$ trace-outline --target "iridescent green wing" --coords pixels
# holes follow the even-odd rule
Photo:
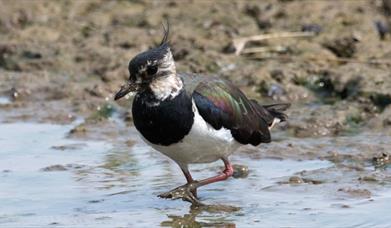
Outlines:
[[[257,145],[262,142],[270,142],[270,133],[268,127],[271,124],[267,124],[274,118],[261,106],[254,101],[250,100],[237,88],[228,81],[217,78],[207,78],[199,83],[193,93],[193,99],[194,99],[199,112],[203,119],[217,130],[223,127],[230,130],[234,138],[239,142],[243,144],[250,144]]]

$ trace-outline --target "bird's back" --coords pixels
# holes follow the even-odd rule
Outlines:
[[[207,123],[217,130],[224,128],[230,130],[235,140],[242,144],[247,144],[258,145],[261,143],[266,143],[271,142],[270,129],[276,121],[284,121],[287,116],[283,113],[289,106],[289,104],[283,104],[263,106],[256,101],[248,99],[240,90],[229,81],[216,77],[206,77],[194,74],[186,74],[180,76],[184,82],[187,93],[193,98],[199,113]]]

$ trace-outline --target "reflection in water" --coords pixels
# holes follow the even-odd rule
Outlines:
[[[234,164],[245,164],[249,169],[246,179],[232,179],[200,188],[199,193],[201,200],[211,206],[194,208],[186,202],[158,199],[157,195],[185,183],[185,180],[178,166],[139,141],[129,146],[124,143],[109,144],[101,142],[86,141],[82,142],[64,138],[72,126],[41,124],[15,124],[0,124],[0,227],[43,227],[56,225],[66,227],[155,227],[160,226],[183,227],[197,227],[210,226],[214,227],[283,226],[326,226],[345,227],[359,224],[363,226],[387,226],[391,225],[387,215],[391,199],[389,170],[357,169],[353,170],[327,161],[313,160],[297,161],[286,159],[263,159],[247,153],[239,153],[232,157]],[[190,166],[194,177],[199,179],[211,176],[220,170],[221,163]],[[346,147],[336,149],[335,140],[301,139],[295,143],[315,148],[322,143],[329,149],[346,150]],[[345,137],[337,139],[353,144],[364,138]],[[378,145],[380,137],[374,136],[369,142]],[[370,198],[361,197],[360,192],[366,193],[365,189],[369,189]],[[367,176],[363,176],[358,184],[358,172],[366,172]],[[220,204],[240,206],[240,209],[232,206],[219,206]],[[300,177],[299,181],[292,181],[294,176]],[[338,191],[340,185],[347,191]]]
[[[222,213],[232,213],[240,210],[240,208],[232,206],[218,205],[207,205],[203,206],[190,206],[189,213],[180,216],[174,215],[168,215],[169,220],[161,222],[161,226],[168,227],[236,227],[235,223],[230,219],[225,218],[225,216],[221,216]],[[211,219],[208,221],[197,221],[197,217],[203,212],[210,214]]]

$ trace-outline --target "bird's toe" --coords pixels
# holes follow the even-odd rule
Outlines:
[[[204,205],[198,199],[196,195],[197,194],[195,186],[192,184],[188,184],[181,186],[174,189],[168,192],[158,195],[158,197],[163,198],[175,200],[176,199],[183,199],[181,200],[187,201],[193,204],[194,205]]]

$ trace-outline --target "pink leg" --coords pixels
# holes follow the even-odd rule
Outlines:
[[[216,182],[225,180],[233,175],[233,167],[231,163],[230,163],[228,159],[222,158],[223,161],[225,165],[225,169],[222,174],[209,178],[203,180],[197,181],[196,180],[196,184],[195,184],[197,188],[202,186]]]
[[[182,171],[185,176],[186,179],[188,184],[193,183],[194,181],[194,180],[191,175],[188,169],[185,169],[181,168]],[[197,189],[195,188],[196,189],[192,189],[191,191],[194,196],[197,197]]]
[[[197,188],[209,184],[216,182],[225,180],[233,175],[233,168],[231,164],[228,159],[222,158],[225,165],[225,169],[222,174],[213,177],[198,181],[194,180],[193,179],[188,169],[182,169],[188,183],[184,185],[165,193],[160,194],[159,197],[163,198],[180,199],[191,202],[194,205],[205,205],[197,199]]]
[[[187,170],[189,169],[185,169],[181,168],[182,171],[185,176],[185,177],[187,181],[187,183],[190,183],[194,181],[189,171]]]

